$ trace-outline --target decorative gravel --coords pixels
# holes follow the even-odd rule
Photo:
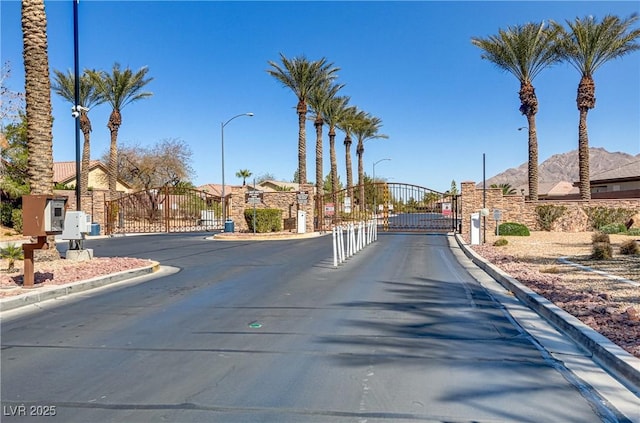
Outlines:
[[[506,246],[496,247],[491,244],[497,237],[488,238],[486,244],[472,247],[476,252],[533,290],[557,305],[635,356],[640,358],[640,256],[624,256],[619,254],[619,247],[622,242],[633,238],[620,235],[611,235],[614,257],[610,260],[599,261],[591,259],[591,233],[559,233],[533,232],[530,237],[504,237],[510,242]],[[560,261],[563,257],[570,262],[578,264],[584,267],[577,267]],[[607,274],[618,278],[609,278]],[[595,272],[587,269],[600,270]]]

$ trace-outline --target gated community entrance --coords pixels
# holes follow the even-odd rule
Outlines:
[[[246,192],[235,189],[225,199],[226,216],[242,219],[243,213],[231,213],[230,204],[237,208],[278,208],[283,211],[284,230],[296,230],[302,223],[304,230],[326,231],[337,225],[373,220],[377,222],[380,231],[445,232],[459,230],[461,212],[459,196],[442,193],[416,185],[400,183],[377,182],[361,185],[324,195],[314,196],[311,185],[309,190],[271,193],[251,192],[248,187],[243,188]],[[105,234],[214,231],[226,228],[222,218],[222,198],[197,189],[162,187],[128,194],[106,203]],[[308,220],[306,216],[308,211],[312,214]]]

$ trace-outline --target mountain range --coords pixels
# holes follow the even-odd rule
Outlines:
[[[539,183],[567,181],[574,182],[579,180],[578,157],[578,151],[574,150],[566,153],[557,154],[550,157],[538,165],[539,179]],[[593,176],[606,171],[640,160],[640,154],[634,156],[630,154],[621,152],[610,152],[603,148],[590,148],[590,174]],[[516,168],[510,168],[492,177],[487,179],[487,185],[504,183],[509,184],[513,187],[528,184],[528,165],[526,162]]]

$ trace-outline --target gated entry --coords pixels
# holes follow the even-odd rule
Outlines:
[[[161,187],[124,195],[118,199],[107,202],[107,234],[130,233],[179,232],[190,232],[220,229],[223,227],[221,197],[212,195],[206,192],[193,189],[173,187]]]
[[[457,229],[460,221],[458,196],[439,192],[423,187],[409,184],[376,182],[357,186],[324,196],[324,230],[336,224],[373,219],[377,221],[380,230],[390,231],[450,232]]]

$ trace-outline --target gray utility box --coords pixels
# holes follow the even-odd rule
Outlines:
[[[62,233],[61,238],[65,240],[83,240],[85,235],[91,232],[91,216],[82,211],[67,211],[64,222],[64,229]]]
[[[67,198],[58,198],[48,195],[22,195],[23,219],[23,234],[26,236],[42,236],[59,234],[64,230],[65,209]]]

